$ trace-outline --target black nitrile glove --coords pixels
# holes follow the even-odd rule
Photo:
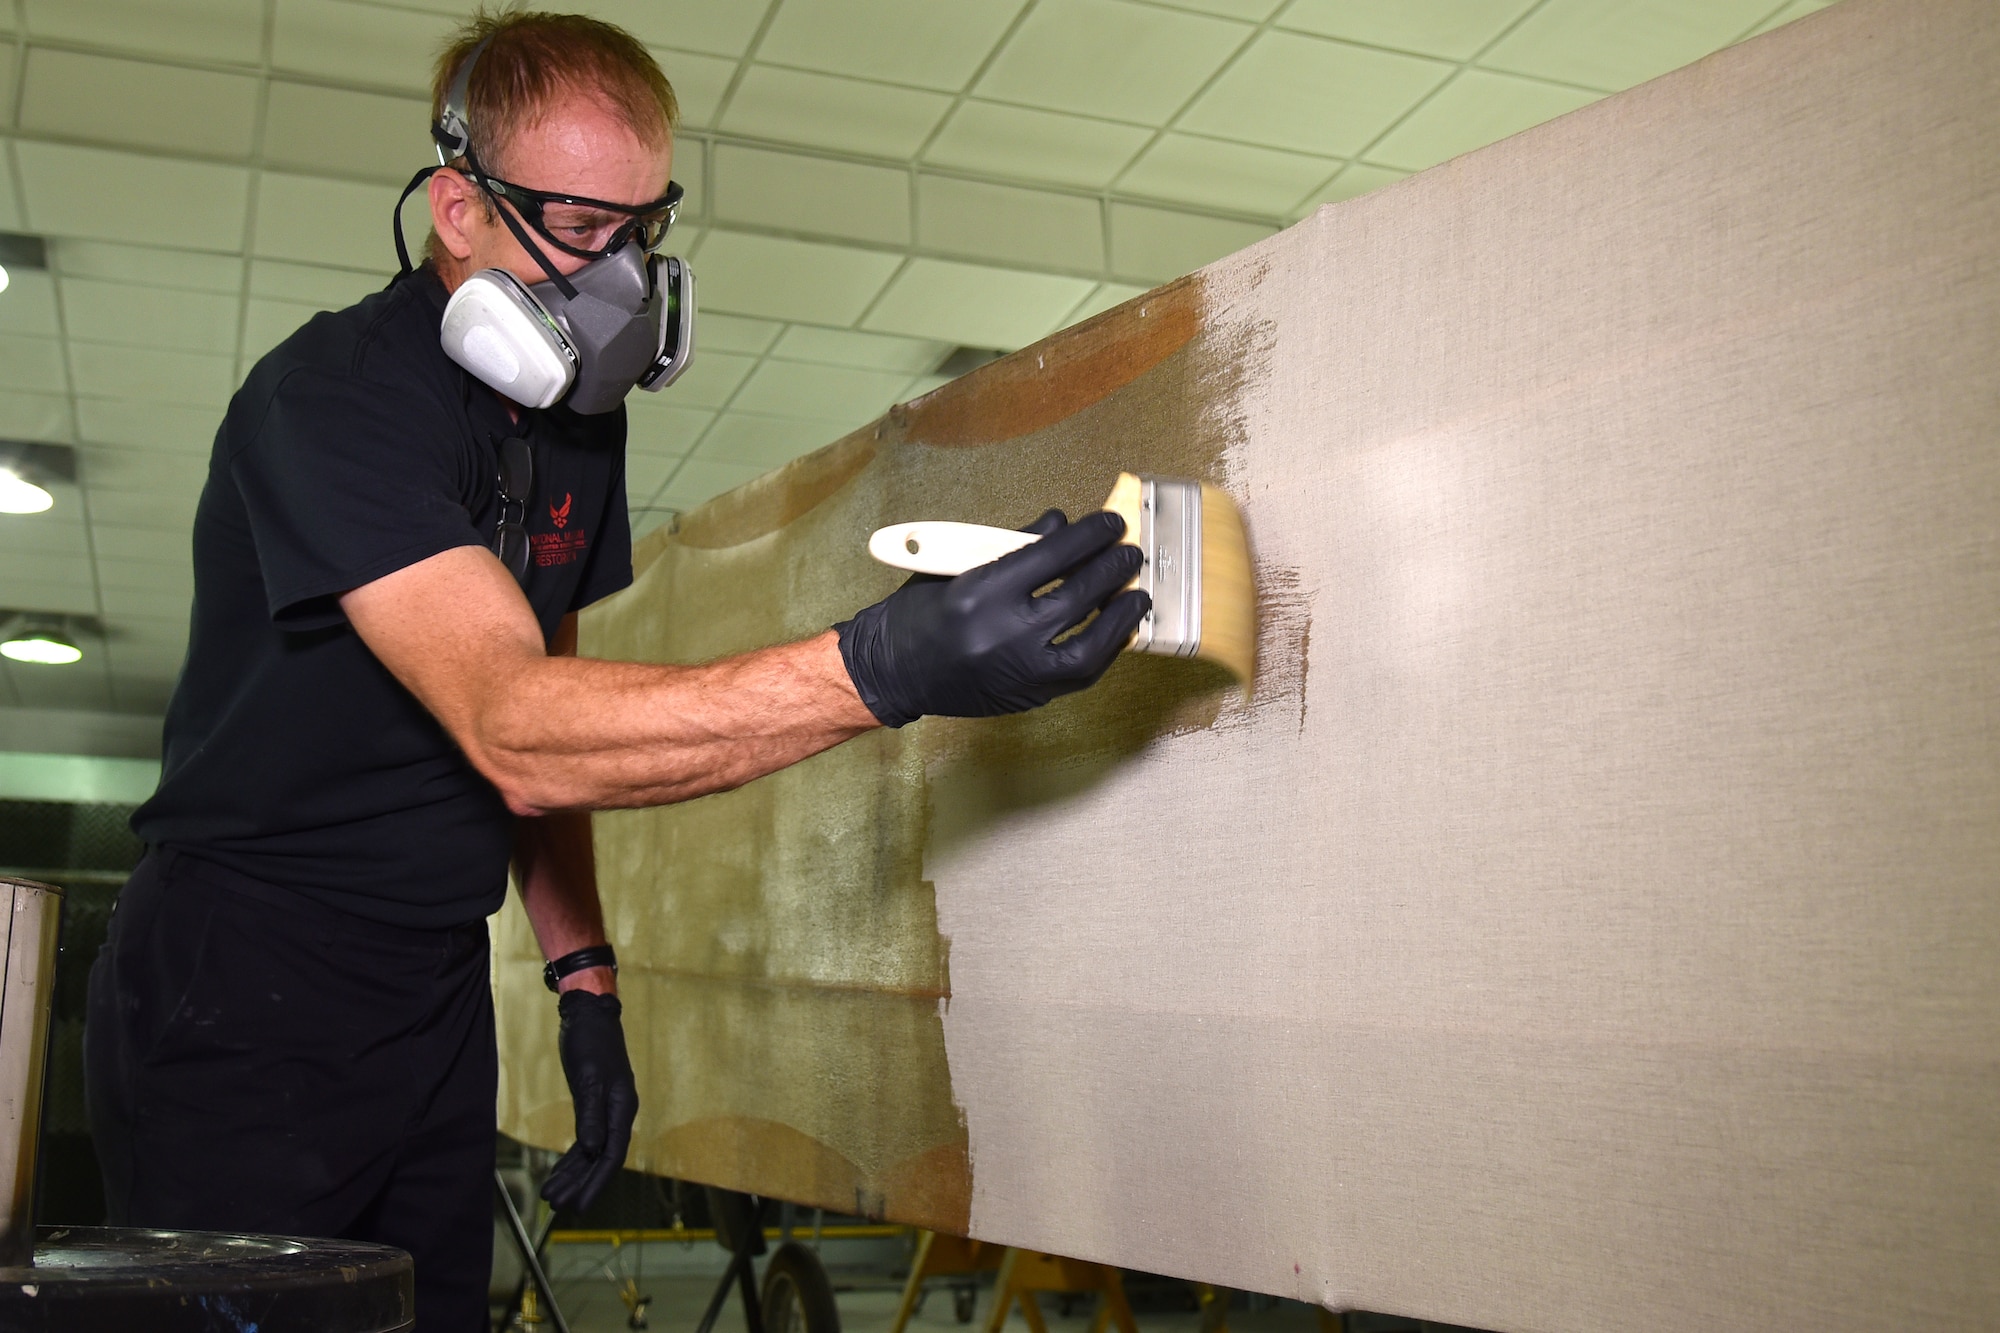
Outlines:
[[[1025,711],[1095,683],[1125,646],[1150,604],[1145,593],[1120,591],[1139,571],[1143,558],[1136,547],[1120,544],[1125,523],[1115,514],[1094,513],[1072,523],[1052,509],[1025,530],[1043,534],[1031,545],[951,579],[915,578],[885,599],[836,626],[843,660],[863,702],[880,721],[895,728],[926,714],[973,717]],[[1103,613],[1089,626],[1058,644],[1051,642],[1098,611]],[[1036,590],[1060,578],[1061,585],[1038,597]]]
[[[577,1139],[553,1167],[542,1188],[541,1196],[555,1208],[576,1213],[587,1209],[624,1163],[639,1102],[621,1024],[622,1005],[616,996],[573,990],[563,993],[558,1002],[560,1017],[559,1054],[573,1100]]]

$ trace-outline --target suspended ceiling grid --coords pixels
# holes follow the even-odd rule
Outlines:
[[[586,6],[651,44],[684,105],[676,172],[690,192],[676,247],[696,263],[704,314],[697,366],[666,395],[633,397],[630,498],[643,528],[824,442],[940,381],[931,372],[954,347],[1015,348],[1272,232],[1323,204],[1369,190],[1823,7],[1820,0],[1197,0],[618,0]],[[80,750],[89,713],[158,714],[181,662],[189,591],[187,531],[216,420],[247,365],[316,310],[340,306],[379,286],[394,265],[386,221],[398,187],[425,157],[427,61],[466,5],[348,0],[0,0],[0,228],[49,237],[49,271],[18,273],[0,300],[0,437],[75,444],[81,477],[45,516],[0,516],[0,606],[95,617],[108,633],[74,669],[0,664],[0,710],[77,709]]]

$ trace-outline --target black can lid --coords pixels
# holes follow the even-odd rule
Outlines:
[[[399,1333],[414,1326],[413,1263],[408,1253],[388,1246],[350,1241],[121,1228],[43,1227],[38,1232],[33,1266],[0,1267],[0,1327],[46,1333],[70,1333],[118,1328],[146,1329],[151,1333],[191,1333],[255,1328],[260,1333]]]

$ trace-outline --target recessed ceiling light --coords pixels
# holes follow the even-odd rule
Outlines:
[[[0,292],[4,292],[9,284],[9,270],[32,269],[45,269],[47,265],[47,250],[44,238],[34,235],[0,231]]]
[[[0,468],[0,513],[17,514],[42,513],[53,506],[53,496],[49,490],[23,478],[10,468]]]
[[[42,665],[72,665],[81,659],[82,653],[76,644],[60,631],[51,629],[24,627],[10,633],[10,637],[0,643],[0,655],[14,661]]]

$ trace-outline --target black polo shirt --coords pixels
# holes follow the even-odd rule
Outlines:
[[[438,336],[446,292],[427,268],[341,312],[320,314],[259,361],[232,400],[216,439],[192,534],[195,587],[188,657],[167,712],[162,785],[132,821],[147,844],[172,846],[365,918],[417,928],[458,925],[494,912],[504,898],[513,821],[496,789],[474,769],[440,725],[373,655],[342,615],[338,595],[456,546],[489,547],[498,521],[498,442],[513,434],[529,439],[535,468],[527,522],[533,554],[524,590],[547,639],[565,615],[628,585],[632,579],[624,475],[625,411],[582,417],[559,406],[511,420],[501,399],[443,355]]]

